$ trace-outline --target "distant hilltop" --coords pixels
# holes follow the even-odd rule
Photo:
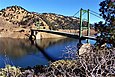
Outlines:
[[[17,38],[29,38],[31,34],[31,33],[30,29],[33,28],[47,29],[54,30],[58,30],[63,32],[64,30],[62,29],[65,29],[65,32],[71,32],[72,29],[76,29],[75,32],[79,29],[80,21],[80,19],[76,17],[69,16],[59,15],[61,14],[49,13],[44,13],[30,12],[20,6],[9,6],[4,9],[0,10],[0,37],[4,37]],[[83,26],[86,26],[87,24],[87,22],[85,21],[83,21]],[[93,32],[90,33],[95,33],[93,29]],[[85,30],[84,33],[86,33]],[[47,37],[49,37],[48,34]],[[67,30],[68,29],[70,30]]]
[[[30,12],[20,6],[12,6],[8,7],[4,9],[0,10],[0,22],[1,22],[0,26],[3,26],[3,23],[5,27],[6,23],[5,25],[4,22],[8,22],[13,24],[14,27],[14,25],[18,27],[19,26],[26,27],[30,27],[37,22],[41,23],[39,24],[43,26],[48,26],[53,29],[63,29],[61,28],[66,29],[77,29],[79,28],[79,24],[80,22],[79,18],[69,16],[65,16],[57,14],[51,13],[41,13],[43,14],[39,13],[41,14],[34,12]],[[83,24],[85,25],[88,23],[84,21]]]

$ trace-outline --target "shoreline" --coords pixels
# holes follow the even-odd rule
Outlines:
[[[11,29],[1,28],[0,31],[0,38],[11,38],[24,39],[29,39],[29,38],[31,34],[30,29],[20,28],[15,28]],[[41,33],[40,37],[41,35],[41,38],[65,38],[67,37],[55,34],[47,33],[43,32],[39,32]],[[65,30],[60,30],[62,29],[58,30],[58,31],[63,32],[74,33],[78,34],[79,32],[79,30],[67,30],[69,29]],[[90,32],[90,35],[93,35],[97,33],[97,31],[96,33],[94,29],[93,28]],[[87,35],[87,31],[85,30],[81,33],[83,33],[83,35]]]

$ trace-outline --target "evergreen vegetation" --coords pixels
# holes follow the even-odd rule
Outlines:
[[[105,23],[101,22],[95,24],[95,28],[97,32],[98,31],[99,34],[100,32],[100,36],[98,36],[99,39],[98,44],[101,45],[105,43],[107,43],[111,45],[113,47],[115,47],[115,0],[104,0],[106,1],[102,1],[100,4],[100,9],[98,10],[102,13],[100,15],[105,19]]]

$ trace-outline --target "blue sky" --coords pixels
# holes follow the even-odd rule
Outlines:
[[[80,7],[81,8],[88,10],[86,9],[90,9],[94,11],[99,13],[99,11],[98,11],[100,7],[99,8],[99,3],[104,0],[0,0],[0,9],[6,8],[8,6],[17,5],[21,6],[31,12],[46,13],[54,13],[63,15],[68,16],[73,16],[79,9],[80,11]],[[91,23],[100,21],[100,19],[91,15],[90,17],[90,21]],[[75,15],[78,16],[79,16],[79,14]],[[84,17],[85,18],[86,18],[85,14]]]

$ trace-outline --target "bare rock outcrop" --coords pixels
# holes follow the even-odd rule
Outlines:
[[[83,44],[80,48],[78,52],[79,52],[79,55],[81,55],[85,53],[89,53],[93,48],[93,46],[91,44],[87,43],[85,44]]]

